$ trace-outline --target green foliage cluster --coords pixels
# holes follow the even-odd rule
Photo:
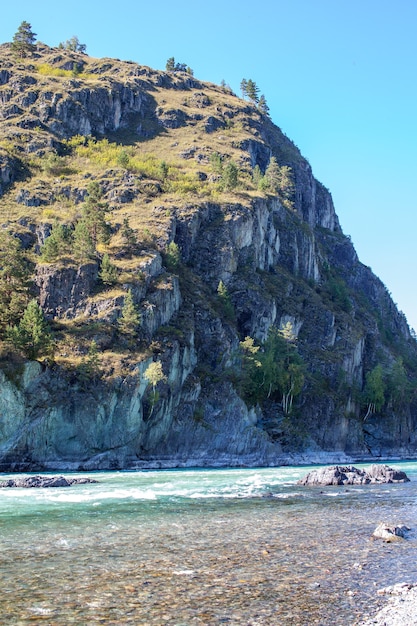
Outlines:
[[[269,399],[281,402],[283,412],[287,415],[292,412],[294,399],[301,393],[303,387],[305,375],[305,368],[304,363],[296,348],[296,339],[291,324],[287,323],[283,329],[272,328],[265,343],[261,346],[256,345],[253,339],[248,337],[240,344],[243,356],[242,379],[242,392],[246,401],[252,404],[263,403]]]
[[[103,256],[101,263],[99,274],[100,279],[104,285],[109,285],[107,286],[113,285],[117,282],[118,278],[118,271],[115,265],[111,263],[109,255],[106,252]]]
[[[129,289],[125,296],[121,315],[118,321],[119,331],[124,335],[130,338],[136,337],[141,323],[141,318],[133,299],[132,291]]]
[[[166,68],[165,68],[167,72],[184,72],[193,75],[194,73],[192,69],[184,63],[180,63],[176,62],[174,57],[170,57],[167,61],[166,64]]]
[[[263,175],[259,165],[254,166],[252,177],[254,185],[262,192],[277,194],[283,205],[290,209],[293,209],[295,187],[293,177],[293,173],[290,167],[285,165],[279,166],[275,157],[271,157],[270,161]]]
[[[11,342],[15,349],[19,350],[28,358],[33,360],[39,357],[50,353],[52,346],[52,336],[42,310],[35,299],[32,299],[25,310],[19,324],[13,326],[7,329],[7,339]]]
[[[352,305],[348,288],[344,279],[327,263],[323,263],[323,275],[326,280],[322,286],[322,290],[329,301],[338,309],[348,313],[352,310]]]
[[[60,42],[58,47],[61,49],[77,52],[84,54],[86,53],[86,44],[81,44],[77,36],[73,36],[68,40],[64,42]]]
[[[135,251],[138,243],[135,231],[131,228],[128,217],[123,218],[123,224],[121,230],[121,237],[124,248],[125,255],[132,255]]]
[[[372,414],[381,412],[384,408],[390,408],[394,411],[401,411],[409,404],[415,392],[417,381],[408,375],[402,356],[398,357],[390,367],[385,367],[380,363],[366,373],[365,380],[365,384],[361,396],[362,404],[366,412],[364,417],[364,421],[369,418]]]
[[[74,237],[72,229],[67,225],[55,222],[48,237],[47,237],[41,250],[41,260],[45,262],[52,262],[58,258],[61,258],[67,254],[71,255]]]
[[[227,288],[221,279],[217,288],[217,294],[221,305],[222,311],[226,319],[230,321],[234,321],[235,317],[235,312],[233,304],[229,293]]]
[[[152,385],[151,406],[151,411],[149,417],[152,415],[155,406],[159,398],[158,392],[156,388],[159,383],[168,380],[164,374],[162,364],[160,361],[153,361],[147,368],[144,373],[144,377],[147,382]]]
[[[75,173],[74,167],[68,163],[68,159],[66,157],[60,156],[55,153],[50,153],[46,158],[42,160],[42,167],[45,173],[52,176],[63,176]]]
[[[269,108],[267,104],[266,99],[264,95],[259,95],[260,90],[256,83],[251,79],[247,79],[243,78],[240,84],[241,94],[242,92],[242,98],[247,98],[254,104],[256,104],[260,112],[266,115],[269,115]]]
[[[173,241],[171,241],[166,248],[164,256],[164,261],[166,266],[168,270],[173,272],[178,271],[181,264],[181,252],[179,248],[178,244]]]
[[[110,235],[109,226],[106,221],[107,204],[101,200],[102,194],[99,184],[94,180],[88,185],[86,199],[83,204],[81,217],[75,224],[73,228],[63,224],[55,223],[41,250],[41,260],[45,262],[52,262],[66,254],[72,255],[78,263],[95,257],[97,243],[108,243]]]
[[[219,189],[225,191],[230,191],[236,188],[239,183],[239,169],[235,162],[229,159],[225,161],[219,153],[213,152],[210,157],[210,163],[213,172],[220,177],[218,184]]]
[[[30,299],[31,275],[31,268],[26,256],[21,247],[20,241],[9,232],[5,230],[0,229],[0,337],[4,335],[6,328],[20,318]]]

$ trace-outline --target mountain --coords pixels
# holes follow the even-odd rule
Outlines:
[[[314,178],[309,163],[255,101],[240,99],[228,87],[202,82],[184,70],[165,72],[114,59],[95,59],[80,53],[39,44],[27,58],[16,58],[9,43],[0,46],[0,303],[0,469],[13,470],[259,465],[417,457],[417,343],[382,282],[358,258],[352,243],[342,232],[329,191]]]

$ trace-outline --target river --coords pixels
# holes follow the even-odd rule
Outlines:
[[[390,544],[369,540],[378,522],[402,523],[415,528],[417,516],[417,463],[396,463],[411,477],[410,484],[315,488],[297,486],[295,482],[311,468],[303,467],[215,470],[187,470],[89,473],[98,483],[58,489],[0,489],[0,570],[1,580],[0,623],[16,625],[40,624],[51,625],[154,625],[187,626],[191,625],[298,626],[352,626],[386,600],[376,595],[376,589],[399,581],[417,582],[416,535],[412,532],[409,539]]]

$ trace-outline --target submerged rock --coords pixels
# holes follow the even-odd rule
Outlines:
[[[97,483],[98,481],[87,477],[77,478],[66,478],[62,476],[43,476],[37,475],[22,478],[10,479],[4,481],[0,481],[0,488],[14,487],[25,488],[38,488],[61,487],[68,487],[77,484],[82,484]]]
[[[315,486],[346,485],[353,485],[383,483],[402,483],[410,481],[405,472],[394,469],[386,465],[372,465],[369,470],[360,469],[353,466],[336,466],[324,467],[313,470],[297,482],[297,484]]]

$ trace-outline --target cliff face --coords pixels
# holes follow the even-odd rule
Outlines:
[[[32,363],[9,354],[10,346],[4,343],[0,374],[0,465],[3,470],[53,468],[88,469],[98,468],[251,465],[417,456],[417,408],[413,385],[417,375],[417,348],[403,315],[398,312],[382,282],[359,261],[351,241],[342,233],[330,194],[314,177],[310,167],[295,147],[256,107],[213,85],[204,84],[185,74],[171,75],[128,63],[93,59],[40,46],[34,63],[19,68],[3,45],[4,69],[0,74],[0,115],[7,139],[0,151],[0,192],[3,196],[3,223],[18,238],[34,266],[32,282],[35,295],[56,336],[55,357]],[[108,206],[111,241],[105,245],[119,271],[118,283],[106,288],[99,280],[103,249],[84,262],[64,256],[46,263],[38,254],[53,228],[52,214],[60,220],[71,204],[73,212],[65,223],[73,226],[88,195],[87,182],[98,180]],[[289,323],[303,371],[303,383],[288,411],[281,392],[253,400],[244,391],[244,359],[240,343],[249,336],[265,351],[272,328],[283,329]],[[159,153],[193,167],[192,177],[182,179],[182,196],[162,178],[127,167],[121,158],[113,165],[103,157],[93,167],[91,152],[68,153],[68,140],[75,136],[105,137],[123,146],[131,160],[151,145],[147,163]],[[280,192],[259,193],[250,180],[256,166],[263,174],[273,158],[291,171],[293,186],[290,199]],[[211,157],[221,146],[223,160],[234,158],[248,187],[201,193],[198,185],[218,184],[219,175],[210,170]],[[133,339],[121,338],[118,326],[129,289],[141,318],[140,329]],[[379,364],[385,369],[384,403],[375,410],[366,388],[367,375]],[[100,369],[83,378],[77,366],[93,340],[99,348]],[[45,160],[52,151],[60,160],[60,175],[32,168],[30,154]],[[85,73],[74,77],[39,74],[40,61],[52,68],[70,68],[81,63]],[[401,400],[394,394],[392,368],[399,359],[404,366],[405,390]],[[134,227],[137,242],[129,251],[119,238],[127,215]],[[152,389],[144,373],[155,360],[163,366],[163,376]],[[217,292],[221,282],[227,290],[228,310]],[[180,257],[174,264],[167,251],[173,244]]]

